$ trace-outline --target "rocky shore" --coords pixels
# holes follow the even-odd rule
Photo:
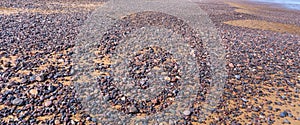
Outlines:
[[[128,115],[141,118],[171,109],[171,105],[177,104],[176,97],[181,90],[187,90],[180,86],[185,74],[191,69],[181,70],[185,67],[196,65],[195,69],[199,70],[199,92],[190,109],[180,112],[175,119],[162,123],[158,121],[149,124],[230,124],[234,125],[245,124],[300,124],[300,22],[300,11],[290,10],[269,5],[243,1],[203,1],[191,0],[198,6],[205,11],[216,28],[226,52],[225,59],[227,76],[218,105],[205,119],[199,118],[203,112],[200,105],[208,99],[206,95],[212,85],[211,80],[214,75],[211,68],[210,56],[203,40],[195,30],[182,19],[153,10],[129,15],[119,20],[115,26],[111,27],[99,41],[100,44],[95,54],[99,60],[94,62],[99,88],[95,88],[91,92],[101,93],[105,96],[110,107],[96,111],[88,111],[84,105],[83,99],[78,97],[78,88],[74,85],[74,81],[87,82],[83,76],[76,76],[77,72],[76,65],[73,59],[76,47],[76,40],[86,20],[97,8],[101,8],[108,1],[104,0],[53,0],[49,1],[27,0],[1,0],[0,5],[0,119],[0,124],[99,124],[105,117],[94,115],[108,109]],[[165,34],[157,38],[163,41],[174,40],[186,42],[197,52],[189,53],[186,46],[164,49],[164,44],[142,48],[129,57],[127,69],[122,69],[118,66],[113,67],[111,55],[115,53],[121,53],[126,50],[115,51],[118,42],[124,42],[128,46],[141,39],[156,37],[158,33]],[[130,77],[132,85],[114,81],[109,74],[118,70],[116,78]],[[197,64],[186,64],[194,55]],[[183,55],[190,55],[183,61],[178,60]],[[122,122],[115,118],[113,122],[118,123]],[[161,29],[156,30],[152,26],[157,26]],[[142,34],[149,31],[154,34]],[[131,33],[139,34],[141,35],[127,35]],[[129,74],[121,74],[126,70]],[[93,97],[85,97],[90,101]],[[173,45],[180,46],[179,42]],[[182,52],[177,55],[173,52]],[[75,76],[80,79],[75,81]],[[136,79],[136,83],[131,79]],[[131,98],[132,95],[138,95]]]

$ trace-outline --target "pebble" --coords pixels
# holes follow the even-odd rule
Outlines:
[[[129,113],[136,114],[134,113],[138,113],[138,109],[134,106],[130,106],[132,107],[129,107]]]
[[[296,84],[295,87],[299,89],[300,89],[300,84]]]
[[[245,102],[248,102],[248,100],[244,98],[240,98]]]
[[[290,124],[292,123],[288,120],[286,118],[283,122],[283,124]]]
[[[45,81],[45,77],[44,74],[41,74],[37,76],[36,79],[37,81],[41,82]]]
[[[186,110],[182,113],[186,116],[188,116],[192,113],[191,112],[190,110]]]
[[[240,80],[241,76],[239,75],[235,75],[235,78],[239,80]]]
[[[55,120],[54,122],[56,125],[61,123],[60,122],[59,120]]]
[[[268,106],[268,109],[271,110],[274,108],[272,106]]]
[[[21,81],[22,85],[23,84],[27,83],[27,79],[26,78],[22,78]]]
[[[229,66],[230,68],[234,68],[234,64],[233,63],[229,63]]]
[[[38,95],[38,90],[36,89],[32,89],[28,92],[32,95],[36,95],[34,96]]]
[[[288,112],[284,111],[282,112],[281,112],[279,116],[282,117],[286,117],[288,114]]]
[[[22,106],[24,103],[23,104],[24,100],[20,98],[17,98],[11,101],[13,102],[10,102],[14,105]]]
[[[30,77],[29,80],[30,82],[34,82],[36,79],[36,75],[35,77],[34,75]]]
[[[49,100],[45,102],[44,105],[46,107],[48,107],[52,105],[52,101]]]

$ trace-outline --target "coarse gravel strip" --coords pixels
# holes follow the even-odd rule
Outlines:
[[[204,120],[206,116],[210,114],[210,111],[214,109],[214,107],[218,105],[219,97],[221,96],[227,73],[225,66],[225,50],[222,44],[219,36],[208,16],[204,11],[191,1],[176,1],[172,0],[160,1],[155,0],[151,1],[145,1],[137,0],[127,1],[111,0],[103,5],[103,6],[92,13],[86,21],[78,37],[76,45],[77,51],[73,58],[77,64],[78,74],[79,77],[88,76],[84,83],[80,82],[79,78],[74,81],[77,86],[78,94],[83,100],[82,103],[87,110],[91,109],[98,112],[92,114],[97,114],[101,122],[106,123],[110,123],[117,122],[121,124],[123,122],[131,123],[140,122],[139,118],[134,115],[121,113],[115,110],[109,109],[109,104],[104,100],[98,99],[105,97],[100,95],[101,90],[97,90],[98,86],[96,81],[97,77],[89,74],[96,69],[93,65],[93,59],[97,58],[93,51],[97,51],[97,46],[101,46],[101,42],[105,33],[121,19],[130,15],[141,12],[150,11],[155,13],[158,12],[172,16],[181,20],[195,31],[194,37],[199,37],[199,40],[202,40],[204,49],[200,56],[207,51],[208,59],[207,64],[210,68],[209,72],[211,79],[205,99],[203,106],[200,110],[203,116],[199,116],[199,121]],[[152,122],[169,122],[175,118],[172,115],[161,112],[159,113],[147,116],[141,119],[144,122],[151,122],[149,121],[155,119],[157,120]],[[154,31],[150,29],[142,32],[147,33],[153,33],[156,38],[158,33],[166,33],[166,31],[160,30],[160,32]],[[190,110],[188,103],[184,102],[182,108],[182,112],[186,110]],[[157,44],[164,48],[165,44],[163,40],[161,41],[157,41]],[[143,48],[142,42],[138,42],[139,47]],[[197,91],[190,91],[193,95],[197,94]],[[196,87],[198,83],[191,83]],[[141,35],[138,40],[144,39]],[[190,97],[181,99],[185,99],[194,99]],[[169,43],[170,48],[174,48]],[[125,43],[124,48],[128,47]],[[188,114],[187,111],[182,114]],[[132,38],[136,39],[136,35]],[[180,94],[184,94],[185,90]],[[106,119],[102,119],[105,117],[109,117]],[[202,41],[195,41],[200,43]],[[196,47],[202,45],[195,45]],[[176,56],[177,54],[171,53]],[[112,74],[117,71],[113,71]]]

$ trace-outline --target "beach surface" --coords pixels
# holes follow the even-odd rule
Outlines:
[[[141,1],[133,3],[115,0],[50,0],[46,1],[30,0],[1,0],[0,6],[0,124],[159,124],[231,124],[235,125],[244,124],[272,124],[276,125],[287,124],[296,125],[300,123],[300,11],[290,6],[283,6],[276,3],[239,0],[195,0],[177,1],[167,0],[163,2],[157,0],[149,1]],[[179,98],[184,93],[190,93],[191,97]],[[189,109],[182,109],[181,104],[189,105]],[[80,72],[90,71],[88,75]],[[91,82],[91,78],[95,78],[95,82]],[[185,85],[186,81],[192,82]],[[170,6],[164,6],[167,2]]]

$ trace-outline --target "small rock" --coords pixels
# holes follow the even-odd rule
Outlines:
[[[127,100],[126,99],[126,97],[124,96],[120,99],[123,101]]]
[[[261,66],[257,66],[257,69],[262,70],[264,68]]]
[[[170,81],[171,79],[171,78],[167,76],[164,78],[166,81]]]
[[[52,103],[52,101],[46,101],[44,104],[45,107],[49,107]]]
[[[48,89],[51,93],[52,92],[56,90],[56,87],[52,85],[50,85],[49,87],[48,85]]]
[[[256,112],[260,111],[261,110],[257,107],[253,107],[252,110]]]
[[[60,121],[59,120],[55,120],[54,123],[56,124],[60,124]]]
[[[73,125],[77,124],[72,120],[71,119],[71,124]]]
[[[135,106],[131,106],[130,108],[129,106],[129,113],[137,113],[138,111],[138,110]]]
[[[44,74],[41,74],[37,76],[36,79],[37,81],[41,82],[45,81],[45,77]]]
[[[158,100],[157,99],[153,99],[150,101],[154,104],[157,104],[158,102]]]
[[[234,68],[234,64],[233,63],[229,63],[229,66],[230,68]]]
[[[268,106],[268,109],[271,110],[274,108],[272,106]]]
[[[300,89],[300,84],[296,84],[295,87],[299,89]]]
[[[36,75],[35,77],[34,75],[30,77],[29,80],[30,82],[34,82],[36,79]]]
[[[264,119],[265,117],[266,116],[260,115],[259,114],[259,118]]]
[[[243,100],[241,101],[248,102],[248,100],[244,98],[240,98]]]
[[[279,116],[281,117],[285,117],[289,114],[285,111],[284,111],[282,112],[281,112]]]
[[[28,92],[32,95],[37,95],[38,94],[38,90],[36,89],[32,89]]]
[[[183,113],[184,115],[189,116],[191,113],[191,111],[187,110],[186,109]]]
[[[70,77],[71,76],[75,74],[75,70],[72,68],[69,73]]]
[[[283,121],[283,124],[291,124],[291,122],[286,119]]]
[[[19,98],[14,99],[11,103],[14,105],[16,105],[20,106],[24,104],[24,102],[23,104],[24,100]]]
[[[23,84],[27,83],[27,79],[26,78],[22,78],[21,81],[22,85]]]
[[[241,77],[240,75],[235,75],[235,78],[239,80]]]
[[[289,112],[288,115],[289,117],[293,117],[293,114]]]
[[[298,117],[297,120],[300,121],[300,117]]]

